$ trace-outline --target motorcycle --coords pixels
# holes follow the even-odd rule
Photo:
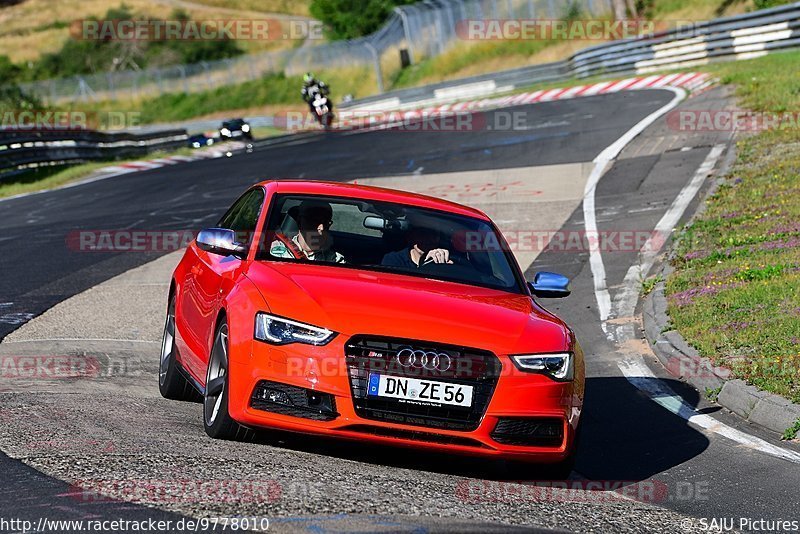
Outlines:
[[[316,119],[326,130],[331,127],[334,119],[334,115],[332,109],[333,105],[329,100],[327,96],[317,92],[312,101],[312,106],[315,112]]]

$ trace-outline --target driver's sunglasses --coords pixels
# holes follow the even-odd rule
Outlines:
[[[314,229],[321,225],[327,230],[333,225],[333,221],[329,219],[327,220],[316,221],[314,220],[306,220],[302,221],[301,226],[306,229]]]

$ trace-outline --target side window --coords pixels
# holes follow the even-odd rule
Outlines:
[[[246,193],[236,201],[236,202],[228,211],[217,224],[218,227],[232,230],[243,237],[239,238],[245,242],[250,243],[256,228],[261,208],[264,202],[265,194],[262,188],[256,188]]]

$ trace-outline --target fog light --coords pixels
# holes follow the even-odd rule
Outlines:
[[[265,388],[262,392],[262,399],[263,399],[276,404],[292,405],[291,399],[285,392],[269,388]]]

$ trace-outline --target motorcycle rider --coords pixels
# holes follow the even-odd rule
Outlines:
[[[322,81],[316,79],[313,73],[309,72],[304,74],[303,80],[304,82],[301,90],[301,94],[305,102],[308,103],[312,113],[315,112],[313,103],[317,94],[324,96],[328,96],[329,92],[329,87]]]

